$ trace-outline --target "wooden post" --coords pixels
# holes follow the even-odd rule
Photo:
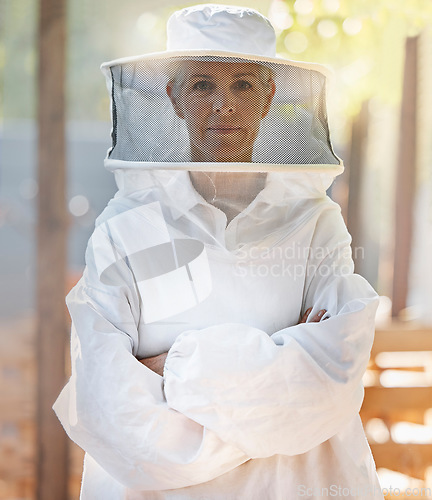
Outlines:
[[[37,500],[67,500],[67,467],[68,447],[66,435],[51,408],[65,381],[65,351],[68,336],[64,302],[66,274],[66,240],[65,163],[65,98],[64,94],[65,62],[66,0],[40,0],[39,13],[38,130],[39,134],[38,147],[39,184],[37,237],[38,243],[37,270],[37,352],[38,374],[37,409]]]
[[[397,316],[406,306],[411,249],[413,214],[413,205],[415,193],[416,173],[417,105],[417,84],[418,36],[406,39],[404,76],[400,123],[400,129],[395,207],[395,238],[392,310],[392,315]]]
[[[348,175],[349,173],[348,186],[347,226],[352,238],[353,257],[357,273],[361,273],[363,263],[360,259],[356,259],[356,253],[355,249],[360,247],[362,243],[362,213],[363,209],[361,199],[366,153],[367,140],[369,117],[369,110],[368,112],[369,101],[363,101],[359,114],[354,118],[352,124],[351,139],[348,163]]]

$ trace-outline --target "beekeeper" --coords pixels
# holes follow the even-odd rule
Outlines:
[[[330,143],[325,102],[326,69],[318,65],[288,61],[275,56],[275,33],[268,20],[253,9],[202,4],[175,12],[168,22],[167,51],[104,63],[103,68],[112,100],[112,144],[104,164],[114,173],[119,190],[98,218],[86,252],[86,265],[82,278],[66,297],[72,320],[72,376],[53,407],[69,436],[86,451],[81,496],[84,500],[156,499],[219,499],[272,500],[333,497],[370,500],[382,498],[373,461],[358,414],[363,398],[362,379],[372,346],[377,296],[368,283],[353,272],[349,237],[338,206],[326,196],[326,190],[343,168]]]

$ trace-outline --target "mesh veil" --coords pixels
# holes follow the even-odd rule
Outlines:
[[[104,68],[112,95],[112,146],[108,152],[107,163],[113,160],[136,162],[141,164],[164,163],[168,166],[177,163],[187,163],[195,161],[191,152],[191,133],[184,118],[178,116],[166,91],[167,84],[175,79],[185,64],[193,65],[193,73],[200,74],[205,72],[207,62],[216,63],[219,73],[227,67],[227,63],[269,68],[276,88],[268,113],[260,120],[259,127],[253,146],[252,162],[261,164],[286,165],[340,165],[340,159],[334,154],[330,139],[325,101],[326,89],[326,76],[318,70],[289,64],[232,57],[196,56],[179,56],[159,59],[143,58],[110,64]],[[248,98],[248,93],[244,92],[239,105],[237,96],[233,96],[235,109],[233,123],[243,128],[255,111],[256,100]],[[225,132],[223,139],[239,143],[245,140],[242,134]],[[212,97],[210,91],[207,96],[192,104],[192,108],[200,112],[199,106],[207,106]],[[252,81],[245,76],[243,86]]]

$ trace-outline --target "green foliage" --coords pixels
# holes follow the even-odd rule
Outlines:
[[[344,112],[350,114],[356,114],[362,101],[373,97],[393,106],[400,101],[405,40],[407,36],[416,36],[428,25],[432,24],[432,2],[428,0],[293,0],[274,0],[270,6],[269,17],[276,25],[279,18],[278,43],[277,47],[280,55],[294,59],[318,62],[331,66],[336,74],[335,82]]]

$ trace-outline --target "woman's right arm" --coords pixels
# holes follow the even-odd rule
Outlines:
[[[126,274],[102,282],[94,260],[96,251],[111,251],[108,247],[104,249],[99,237],[96,250],[90,241],[86,256],[87,264],[83,277],[68,295],[66,300],[72,320],[71,345],[72,373],[71,378],[54,405],[54,409],[70,438],[93,457],[106,471],[123,484],[131,489],[154,490],[180,488],[210,480],[229,471],[249,459],[235,447],[221,441],[216,434],[167,406],[163,390],[163,379],[137,360],[134,352],[137,340],[137,309],[127,266],[117,266],[116,272]],[[106,245],[112,244],[107,236]]]

